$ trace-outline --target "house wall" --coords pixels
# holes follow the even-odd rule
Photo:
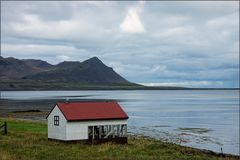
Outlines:
[[[66,140],[66,126],[67,122],[64,116],[60,110],[56,105],[48,117],[48,138],[62,140]],[[59,116],[59,126],[54,125],[54,116]]]
[[[66,127],[66,140],[83,140],[88,139],[88,126],[103,125],[112,125],[123,124],[127,124],[127,120],[101,120],[97,121],[81,121],[71,122],[67,122]]]

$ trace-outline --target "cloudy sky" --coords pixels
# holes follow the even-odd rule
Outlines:
[[[114,70],[130,81],[150,85],[172,85],[194,87],[239,87],[239,4],[237,1],[227,2],[213,2],[208,1],[204,2],[186,2],[182,1],[172,2],[166,2],[162,1],[156,2],[135,1],[131,2],[106,1],[102,2],[98,1],[84,2],[76,1],[70,2],[58,1],[50,2],[1,2],[1,53],[3,57],[7,57],[11,56],[23,59],[33,58],[36,59],[42,59],[54,64],[64,60],[71,61],[83,61],[94,56],[99,57],[105,64],[114,68]]]

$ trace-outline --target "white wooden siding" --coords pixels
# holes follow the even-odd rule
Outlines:
[[[48,117],[48,138],[54,139],[65,140],[66,140],[66,126],[67,122],[64,116],[60,110],[56,105]],[[54,125],[54,116],[59,116],[59,126]]]

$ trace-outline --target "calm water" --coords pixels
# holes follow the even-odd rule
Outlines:
[[[218,152],[220,152],[221,147],[224,153],[239,154],[239,91],[235,90],[164,90],[137,90],[133,91],[16,91],[2,92],[2,99],[19,100],[53,99],[116,99],[129,115],[129,134],[141,134],[176,143],[197,148],[209,149]],[[37,104],[34,108],[41,109]],[[49,109],[51,106],[47,106]]]

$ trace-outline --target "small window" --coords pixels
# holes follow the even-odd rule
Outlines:
[[[59,116],[54,116],[54,125],[59,126]]]

